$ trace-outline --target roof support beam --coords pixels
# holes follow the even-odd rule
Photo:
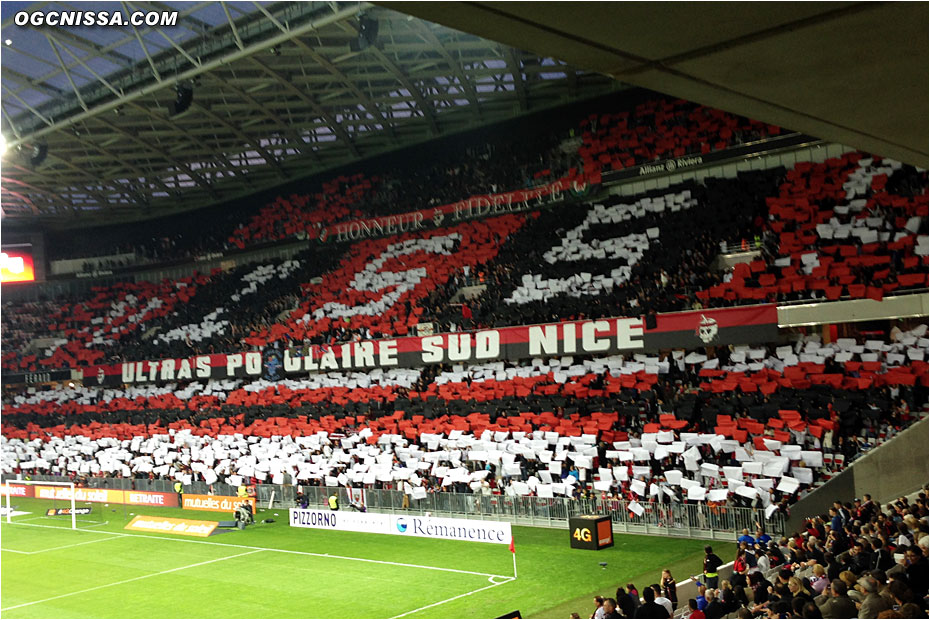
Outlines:
[[[30,198],[18,192],[11,190],[8,188],[3,188],[3,191],[19,199],[29,206],[33,213],[37,215],[40,214],[40,210],[38,208]]]
[[[157,69],[155,63],[137,29],[134,25],[131,25],[135,39],[136,39],[144,54],[157,83],[161,83],[162,79],[160,73]],[[125,3],[123,3],[124,8],[125,10]]]
[[[71,56],[86,70],[90,73],[102,84],[117,96],[122,96],[123,93],[117,89],[108,81],[86,64],[83,59],[80,58],[64,46],[61,47]],[[46,34],[51,40],[55,40],[55,36],[51,34]]]
[[[396,141],[398,140],[392,124],[388,121],[370,98],[350,78],[331,62],[299,38],[295,38],[293,42],[315,61],[328,71],[342,83],[347,87],[363,106],[391,135]]]
[[[517,94],[521,111],[528,111],[528,100],[526,92],[526,87],[523,80],[523,74],[516,50],[513,48],[506,48],[505,53],[508,69],[513,77],[514,83],[514,88]]]
[[[82,178],[87,178],[91,173],[87,170],[76,165],[67,158],[62,157],[50,152],[47,157],[54,162],[56,161],[61,163],[67,167],[81,174]],[[108,200],[105,195],[89,188],[84,187],[81,189],[98,200],[102,206],[108,205]],[[53,178],[48,175],[40,173],[46,178]],[[61,180],[55,179],[56,183]],[[74,208],[72,203],[72,209]]]
[[[50,127],[54,125],[53,121],[47,118],[40,112],[25,101],[16,93],[11,90],[6,90],[9,94],[34,115],[45,123]],[[8,143],[8,149],[25,143],[26,139],[19,135],[16,140],[11,143]]]
[[[249,60],[269,75],[275,78],[279,83],[305,103],[317,114],[325,119],[330,126],[332,130],[349,148],[354,156],[359,156],[360,154],[351,138],[345,130],[328,111],[327,111],[314,99],[292,84],[290,80],[254,57],[249,58]]]
[[[310,21],[289,31],[252,44],[241,50],[219,57],[183,72],[176,77],[180,81],[191,79],[207,71],[212,70],[249,56],[260,51],[328,25],[347,19],[370,6],[366,1],[348,8],[339,10],[318,20]],[[150,95],[166,87],[166,81],[159,83],[149,84],[127,93],[120,99],[104,102],[80,113],[53,123],[46,121],[49,126],[30,133],[8,143],[10,148],[35,140],[59,129],[67,128],[137,99]]]
[[[79,91],[59,52],[54,40],[48,32],[44,32],[45,36],[55,55],[81,106],[86,112],[88,108]]]
[[[267,105],[261,103],[248,93],[234,86],[233,82],[223,81],[222,87],[231,90],[238,96],[241,97],[254,107],[258,111],[277,125],[280,132],[287,136],[290,140],[289,146],[291,146],[303,154],[311,153],[319,162],[319,157],[304,141],[292,125],[288,124]]]
[[[329,60],[299,38],[295,36],[291,41],[313,60],[322,66],[341,82],[346,85],[353,94],[359,99],[361,103],[392,135],[396,140],[396,135],[392,126],[365,93]],[[251,3],[268,18],[280,30],[286,33],[290,31],[288,27],[275,18],[264,6],[257,2]],[[371,126],[367,125],[371,131]]]
[[[97,57],[105,57],[108,61],[125,68],[131,66],[135,61],[130,57],[121,53],[111,50],[107,50],[103,47],[89,40],[63,28],[55,28],[55,35],[66,42],[86,51]]]
[[[192,105],[200,110],[212,120],[221,125],[236,135],[248,145],[255,149],[264,158],[266,162],[274,167],[282,179],[289,178],[288,174],[277,160],[261,145],[259,140],[251,138],[244,133],[237,127],[210,110],[209,108],[195,102]]]
[[[244,45],[240,36],[238,30],[232,17],[225,1],[221,1],[220,4],[221,5],[230,27],[236,41],[237,45],[240,50],[244,49]]]
[[[8,176],[2,176],[0,179],[4,184],[14,184],[25,188],[33,192],[40,193],[50,197],[55,200],[61,201],[62,203],[66,202],[62,196],[58,194],[18,179]]]
[[[194,170],[187,164],[174,158],[166,152],[154,147],[152,144],[141,139],[122,128],[117,126],[99,116],[96,120],[112,131],[118,133],[141,147],[147,152],[153,153],[157,155],[163,160],[177,169],[185,172],[194,180],[198,181],[202,188],[206,190],[213,198],[218,200],[222,197],[216,190],[204,177]],[[157,182],[169,193],[177,193],[177,189],[172,192],[159,178]],[[152,174],[143,174],[139,175],[147,179],[151,178]],[[100,146],[94,146],[99,150],[106,152]]]
[[[46,83],[29,77],[9,67],[4,67],[2,71],[4,78],[10,79],[27,88],[33,89],[55,97],[59,97],[66,92],[58,88]]]
[[[474,85],[467,77],[464,72],[460,63],[454,59],[436,35],[424,21],[420,20],[412,20],[418,27],[419,31],[423,36],[440,54],[459,82],[461,88],[464,92],[465,97],[468,99],[479,119],[482,119],[482,112]]]
[[[375,46],[371,46],[365,51],[370,51],[390,73],[392,73],[400,83],[412,96],[429,124],[429,128],[432,135],[439,135],[439,129],[432,106],[428,104],[420,91],[386,54]]]

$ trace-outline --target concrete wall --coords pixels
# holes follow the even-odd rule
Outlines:
[[[827,513],[835,500],[850,501],[855,497],[855,476],[852,468],[848,468],[839,474],[833,477],[825,484],[800,500],[790,508],[790,514],[786,523],[787,533],[797,532],[806,518]]]
[[[761,256],[761,250],[746,251],[730,253],[723,253],[719,254],[710,267],[713,270],[724,271],[731,268],[735,265],[741,263],[749,263]]]
[[[808,304],[778,306],[778,319],[779,327],[788,327],[842,323],[927,316],[930,305],[930,297],[927,292],[886,298],[881,301],[866,299],[814,303]]]
[[[874,500],[884,503],[912,492],[927,484],[930,473],[928,466],[928,430],[930,426],[928,419],[924,418],[881,447],[867,454],[853,463],[852,468],[855,473],[855,496],[860,497],[864,494],[870,494]]]
[[[845,502],[869,493],[874,500],[883,503],[916,490],[927,484],[930,473],[928,466],[928,418],[924,418],[891,440],[861,457],[845,470],[792,506],[787,525],[789,531],[796,531],[805,518],[825,513],[836,499]]]

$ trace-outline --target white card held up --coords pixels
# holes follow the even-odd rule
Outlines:
[[[758,492],[756,488],[749,486],[742,486],[736,490],[736,494],[749,499],[753,499],[757,496]]]
[[[688,499],[698,501],[704,501],[706,496],[706,488],[699,486],[694,486],[688,489]]]
[[[783,476],[780,481],[776,489],[777,490],[786,493],[794,493],[799,487],[799,481],[795,478],[787,476]]]

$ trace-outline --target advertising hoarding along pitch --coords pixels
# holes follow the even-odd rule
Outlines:
[[[160,517],[152,517],[139,515],[126,525],[125,529],[152,533],[173,534],[200,537],[209,537],[218,526],[218,522]]]
[[[46,516],[54,516],[71,515],[73,511],[69,508],[50,508],[46,510]],[[76,507],[73,512],[76,515],[82,515],[91,514],[92,510],[90,507]]]
[[[0,488],[0,494],[5,495],[9,493],[11,497],[34,497],[34,487],[31,485],[21,485],[5,483]]]
[[[118,504],[178,507],[176,494],[147,491],[127,491],[112,489],[74,488],[74,501],[79,502],[88,502]],[[20,487],[32,490],[35,497],[42,499],[71,500],[71,489],[67,487],[37,485]],[[18,491],[16,485],[12,485],[14,496]],[[19,495],[23,496],[34,496],[32,495]]]
[[[386,534],[413,537],[488,543],[509,545],[512,539],[511,526],[510,522],[504,522],[371,513],[359,513],[291,508],[289,516],[289,523],[291,527],[353,532]]]
[[[255,498],[241,498],[232,496],[199,495],[189,494],[183,494],[182,498],[183,508],[193,510],[233,513],[239,505],[246,503],[251,505],[253,514],[255,514],[257,506]]]

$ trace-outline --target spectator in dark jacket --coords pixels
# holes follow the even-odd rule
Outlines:
[[[626,592],[622,586],[617,588],[616,593],[616,598],[618,609],[623,616],[631,619],[634,615],[636,607],[633,602],[631,597]]]
[[[824,618],[831,619],[853,618],[858,617],[859,610],[857,609],[855,604],[847,595],[847,586],[842,580],[838,579],[831,583],[830,591],[816,598],[814,602],[817,604]]]
[[[649,587],[643,589],[643,604],[637,610],[634,617],[638,619],[642,618],[647,619],[660,619],[671,618],[664,606],[654,603],[655,592]]]
[[[717,598],[717,591],[712,589],[708,589],[705,594],[707,604],[703,611],[707,619],[717,619],[722,618],[726,613],[724,606]]]

